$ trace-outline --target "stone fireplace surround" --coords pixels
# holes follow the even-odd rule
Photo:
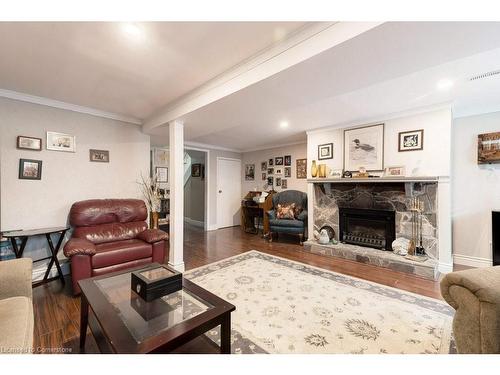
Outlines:
[[[370,209],[391,210],[395,212],[396,238],[402,237],[411,238],[411,214],[409,207],[411,197],[416,196],[424,200],[423,239],[423,244],[430,258],[430,262],[423,262],[427,267],[431,263],[442,272],[451,272],[451,224],[449,208],[449,179],[445,177],[409,177],[407,178],[396,178],[354,179],[308,179],[308,195],[314,199],[309,199],[309,208],[310,216],[309,227],[318,230],[325,225],[331,226],[335,231],[337,241],[339,233],[339,207]],[[377,258],[382,252],[387,259],[379,259],[375,262],[385,267],[388,258],[391,262],[403,258],[403,263],[408,260],[389,252],[373,249],[350,245],[342,245],[342,249],[338,247],[334,249],[320,249],[320,253],[356,259],[369,255]],[[348,250],[356,255],[343,256]],[[310,248],[311,242],[305,247]],[[442,203],[438,208],[438,201]]]

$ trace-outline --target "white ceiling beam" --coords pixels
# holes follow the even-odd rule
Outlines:
[[[184,116],[189,113],[260,81],[357,36],[382,24],[382,22],[346,22],[328,23],[316,23],[292,35],[281,43],[277,44],[208,82],[167,106],[144,122],[142,130],[146,133],[152,129]]]

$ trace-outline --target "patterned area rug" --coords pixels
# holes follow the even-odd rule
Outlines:
[[[453,310],[443,302],[389,287],[254,251],[250,251],[185,273],[186,277],[235,305],[237,310],[232,314],[232,348],[235,353],[401,353],[449,353],[452,347],[451,330]],[[218,340],[218,330],[208,332],[210,338]]]

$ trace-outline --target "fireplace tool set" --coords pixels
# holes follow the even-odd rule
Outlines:
[[[416,197],[412,197],[410,203],[409,207],[412,214],[412,220],[411,218],[412,228],[412,233],[408,251],[408,255],[415,255],[422,256],[426,255],[425,250],[423,246],[422,235],[422,222],[424,207],[424,201]]]

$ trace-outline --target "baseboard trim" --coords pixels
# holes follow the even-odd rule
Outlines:
[[[184,272],[185,270],[185,263],[183,262],[175,264],[168,262],[168,265],[176,270],[180,272]]]
[[[453,254],[454,263],[467,266],[479,268],[482,267],[489,267],[493,264],[491,259],[478,257],[469,256],[457,254]]]
[[[204,228],[205,225],[204,222],[196,220],[186,217],[184,217],[184,222],[194,226]]]
[[[217,225],[209,225],[207,229],[207,231],[214,231],[219,229]]]

